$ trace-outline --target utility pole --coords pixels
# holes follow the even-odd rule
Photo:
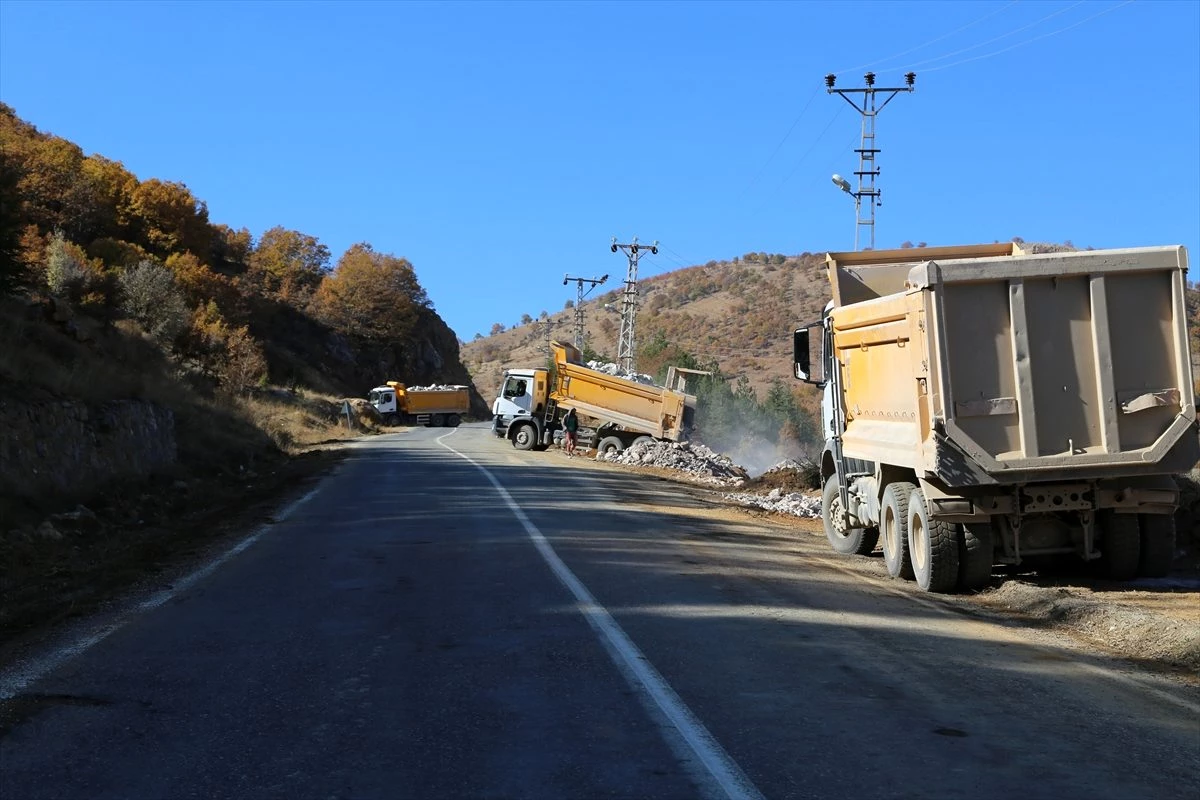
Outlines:
[[[577,281],[577,298],[574,308],[574,343],[576,348],[582,352],[584,335],[584,322],[583,301],[586,295],[592,291],[595,287],[606,282],[608,275],[604,275],[599,278],[592,278],[574,277],[564,274],[563,285],[567,285],[569,281]],[[590,284],[589,288],[586,293],[583,287],[585,283]]]
[[[637,278],[637,266],[642,253],[648,248],[652,254],[657,254],[657,239],[648,247],[639,244],[636,235],[629,244],[617,243],[616,237],[612,237],[611,250],[614,254],[619,250],[625,253],[628,259],[628,268],[622,300],[620,334],[618,344],[618,365],[629,374],[635,372],[635,323],[638,293]]]
[[[550,343],[553,329],[557,326],[557,321],[550,318],[536,320],[535,324],[540,327],[540,332],[544,339],[543,352],[548,357],[552,355]]]
[[[898,93],[914,91],[915,73],[909,72],[905,74],[906,87],[875,87],[875,73],[867,72],[864,77],[866,88],[844,89],[835,88],[836,75],[828,74],[825,78],[828,94],[838,94],[855,108],[862,116],[862,129],[861,146],[856,150],[860,158],[858,172],[857,191],[850,191],[849,183],[836,174],[833,183],[855,199],[856,209],[855,250],[859,249],[860,232],[865,227],[869,229],[870,250],[875,248],[875,207],[881,205],[881,192],[874,183],[880,171],[876,164],[876,154],[881,151],[875,147],[875,117]],[[877,106],[876,93],[884,93],[888,96]],[[848,95],[863,94],[861,105]],[[862,209],[864,197],[868,213],[864,214]]]

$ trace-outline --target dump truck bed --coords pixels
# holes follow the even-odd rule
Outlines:
[[[571,345],[553,341],[556,371],[555,398],[559,405],[575,407],[579,413],[604,421],[617,424],[626,430],[639,432],[659,438],[677,441],[684,438],[684,418],[687,398],[684,394],[660,387],[643,384],[586,367],[581,364],[579,351]]]
[[[888,259],[887,253],[858,255],[854,265],[830,259],[837,307],[832,311],[835,349],[842,364],[847,413],[846,456],[913,467],[955,486],[992,482],[1008,483],[1066,476],[1092,477],[1182,471],[1196,462],[1195,410],[1185,309],[1186,252],[1181,246],[1031,255],[1010,244],[989,252],[916,253],[900,250],[909,260]]]

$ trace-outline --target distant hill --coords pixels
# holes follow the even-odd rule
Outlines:
[[[744,377],[761,397],[774,378],[795,383],[791,373],[791,333],[797,324],[817,318],[828,296],[823,254],[805,253],[797,256],[753,252],[731,261],[714,261],[640,280],[640,308],[636,328],[639,371],[655,373],[662,355],[648,355],[646,350],[666,351],[665,344],[688,352],[702,362],[716,362],[729,378]],[[545,359],[544,324],[536,320],[462,345],[462,358],[478,391],[486,398],[494,397],[504,367],[541,364]],[[606,303],[619,308],[621,294],[619,288],[584,302],[586,348],[607,361],[615,360],[620,321],[618,313],[604,309]],[[553,337],[569,341],[574,337],[574,309],[563,309],[547,316]],[[796,385],[796,392],[810,393],[808,386]]]

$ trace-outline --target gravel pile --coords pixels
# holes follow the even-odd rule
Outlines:
[[[723,495],[724,499],[746,506],[807,518],[821,518],[821,499],[817,497],[796,492],[786,493],[777,488],[765,495],[738,493],[728,493]]]
[[[600,458],[615,463],[663,468],[677,470],[685,473],[698,482],[716,486],[738,488],[742,486],[748,477],[745,469],[724,456],[699,443],[686,442],[678,443],[653,440],[634,444],[620,454],[609,454]]]
[[[623,370],[617,364],[609,362],[589,361],[586,365],[589,369],[640,383],[645,385],[658,386],[651,375],[627,372]]]
[[[407,387],[407,391],[454,391],[469,388],[462,385],[431,385],[429,386],[417,386]]]

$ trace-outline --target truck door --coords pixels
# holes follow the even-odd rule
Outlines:
[[[496,407],[492,410],[498,416],[510,419],[517,416],[529,416],[531,412],[532,396],[530,389],[531,377],[515,376],[509,376],[502,385],[501,396],[497,398]]]

